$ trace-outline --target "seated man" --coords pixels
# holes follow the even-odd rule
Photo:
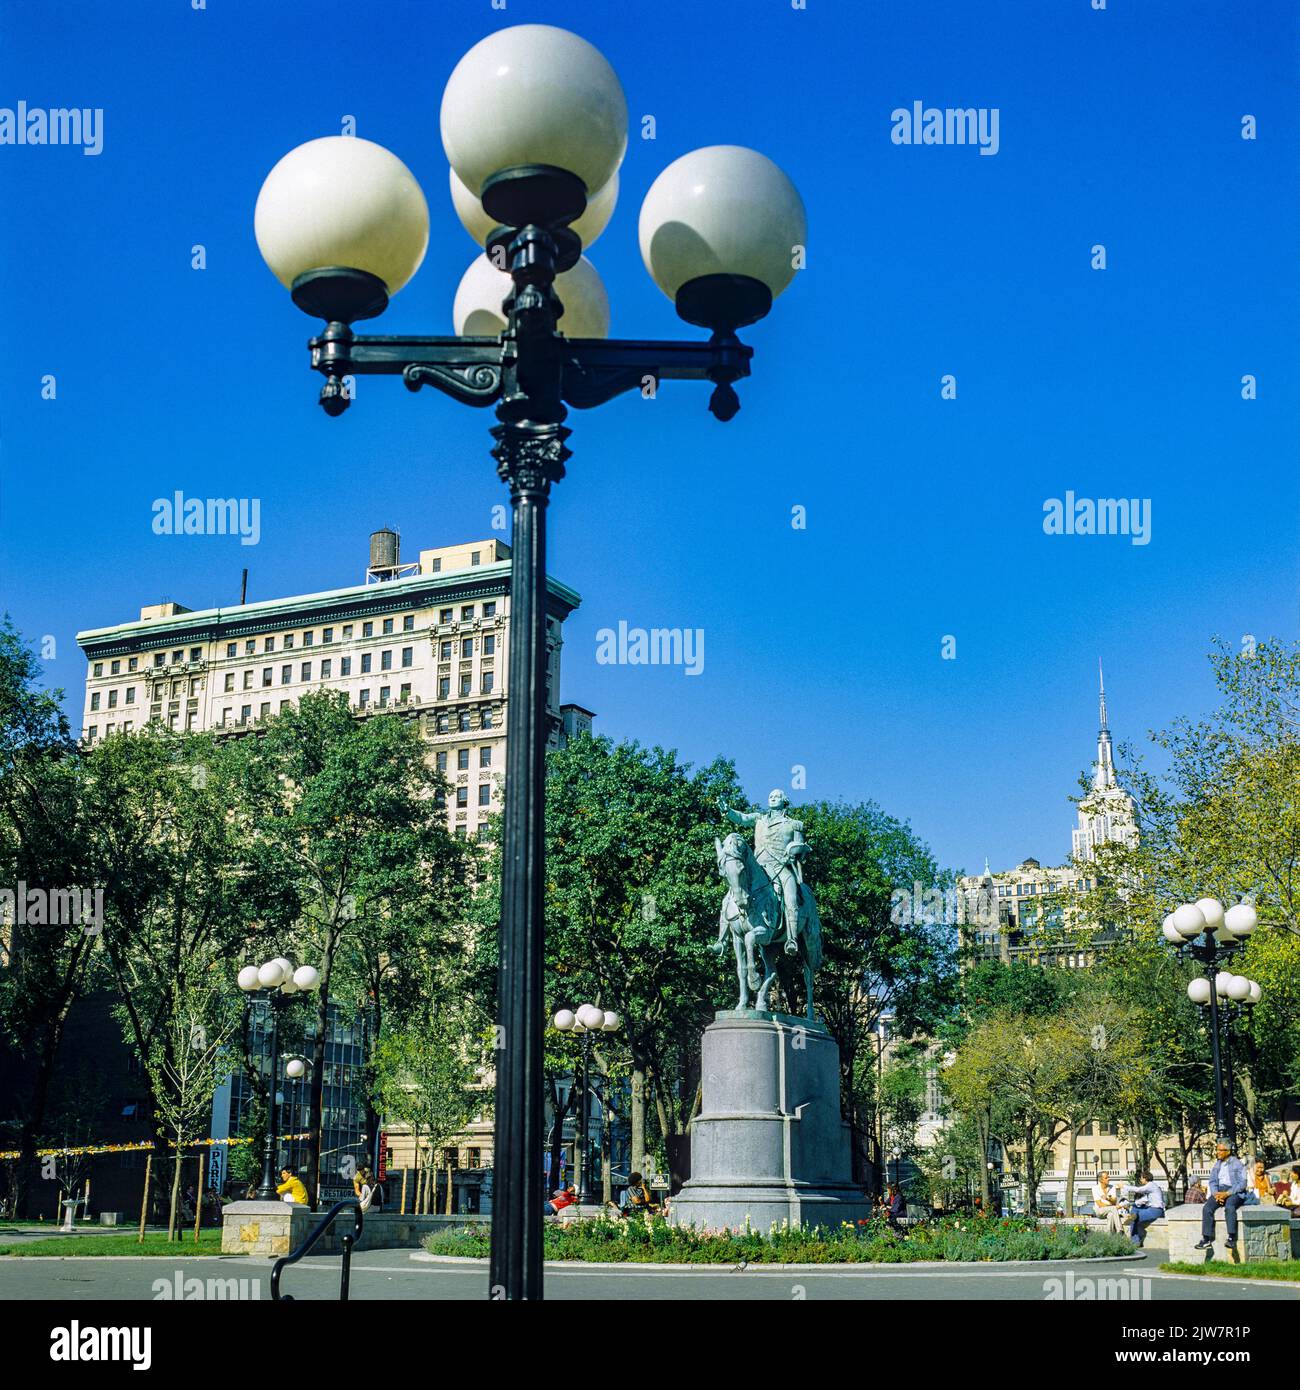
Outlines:
[[[1229,1244],[1236,1246],[1238,1227],[1238,1208],[1245,1202],[1247,1194],[1247,1176],[1241,1160],[1233,1154],[1231,1145],[1225,1140],[1220,1140],[1216,1147],[1216,1160],[1207,1179],[1208,1198],[1203,1207],[1202,1224],[1202,1240],[1193,1248],[1200,1249],[1212,1248],[1214,1241],[1215,1213],[1223,1207]]]
[[[1165,1200],[1163,1191],[1154,1180],[1149,1169],[1140,1173],[1141,1183],[1131,1188],[1128,1193],[1132,1203],[1133,1222],[1131,1236],[1132,1244],[1137,1248],[1142,1248],[1145,1240],[1145,1230],[1148,1225],[1165,1215]]]
[[[654,1213],[657,1209],[647,1183],[639,1172],[634,1172],[629,1175],[628,1185],[623,1193],[620,1202],[620,1209],[627,1213]]]
[[[1119,1189],[1111,1184],[1108,1172],[1102,1171],[1093,1187],[1094,1215],[1106,1220],[1108,1233],[1123,1234],[1127,1223],[1127,1214],[1122,1205]]]

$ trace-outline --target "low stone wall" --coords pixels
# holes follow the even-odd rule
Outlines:
[[[1238,1209],[1238,1240],[1235,1250],[1228,1245],[1224,1214],[1217,1213],[1215,1223],[1215,1241],[1212,1251],[1194,1249],[1201,1238],[1202,1208],[1200,1204],[1185,1204],[1170,1210],[1168,1217],[1171,1231],[1169,1249],[1170,1261],[1199,1263],[1211,1257],[1218,1261],[1236,1262],[1264,1260],[1290,1260],[1300,1257],[1300,1221],[1294,1220],[1288,1209],[1274,1206],[1245,1206]]]
[[[280,1257],[299,1247],[323,1217],[323,1213],[313,1213],[306,1207],[280,1202],[247,1201],[228,1204],[223,1213],[222,1253]],[[420,1248],[425,1235],[440,1228],[490,1220],[479,1215],[414,1215],[380,1211],[365,1214],[361,1239],[353,1249]],[[342,1212],[313,1248],[312,1254],[340,1254],[342,1235],[352,1229],[351,1213]]]

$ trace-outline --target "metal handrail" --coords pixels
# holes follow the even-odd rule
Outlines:
[[[341,1235],[342,1259],[340,1295],[340,1301],[347,1301],[349,1296],[350,1264],[352,1249],[361,1236],[363,1227],[363,1210],[357,1198],[348,1198],[335,1203],[298,1248],[276,1262],[271,1273],[271,1301],[294,1301],[292,1295],[279,1293],[279,1285],[282,1268],[301,1260],[311,1249],[342,1211],[351,1207],[355,1211],[354,1229]]]

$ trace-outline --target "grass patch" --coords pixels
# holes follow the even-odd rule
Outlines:
[[[1251,1278],[1290,1282],[1300,1282],[1300,1261],[1263,1261],[1235,1263],[1225,1261],[1196,1262],[1172,1262],[1159,1265],[1162,1271],[1180,1274],[1216,1277]]]
[[[595,1262],[713,1264],[842,1264],[867,1263],[1043,1261],[1134,1253],[1127,1237],[1089,1230],[1080,1222],[1041,1227],[1020,1218],[993,1219],[947,1218],[917,1223],[901,1236],[879,1221],[834,1227],[794,1228],[774,1227],[768,1232],[699,1231],[670,1226],[662,1217],[600,1218],[566,1224],[548,1223],[544,1229],[544,1259]],[[489,1224],[440,1229],[426,1237],[424,1247],[431,1254],[486,1258],[490,1248]]]
[[[185,1233],[185,1239],[169,1241],[164,1233],[147,1232],[141,1243],[137,1234],[50,1237],[0,1246],[0,1256],[38,1257],[167,1256],[219,1255],[221,1251],[221,1229],[212,1228],[201,1230],[199,1243],[194,1243],[192,1230]]]

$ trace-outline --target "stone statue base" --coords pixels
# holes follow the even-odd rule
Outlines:
[[[836,1225],[868,1218],[872,1207],[864,1190],[851,1182],[850,1127],[841,1119],[838,1047],[821,1022],[751,1009],[718,1012],[702,1038],[702,1107],[691,1127],[691,1177],[671,1202],[669,1217],[672,1224],[702,1228],[752,1229],[766,1233],[772,1225]]]

